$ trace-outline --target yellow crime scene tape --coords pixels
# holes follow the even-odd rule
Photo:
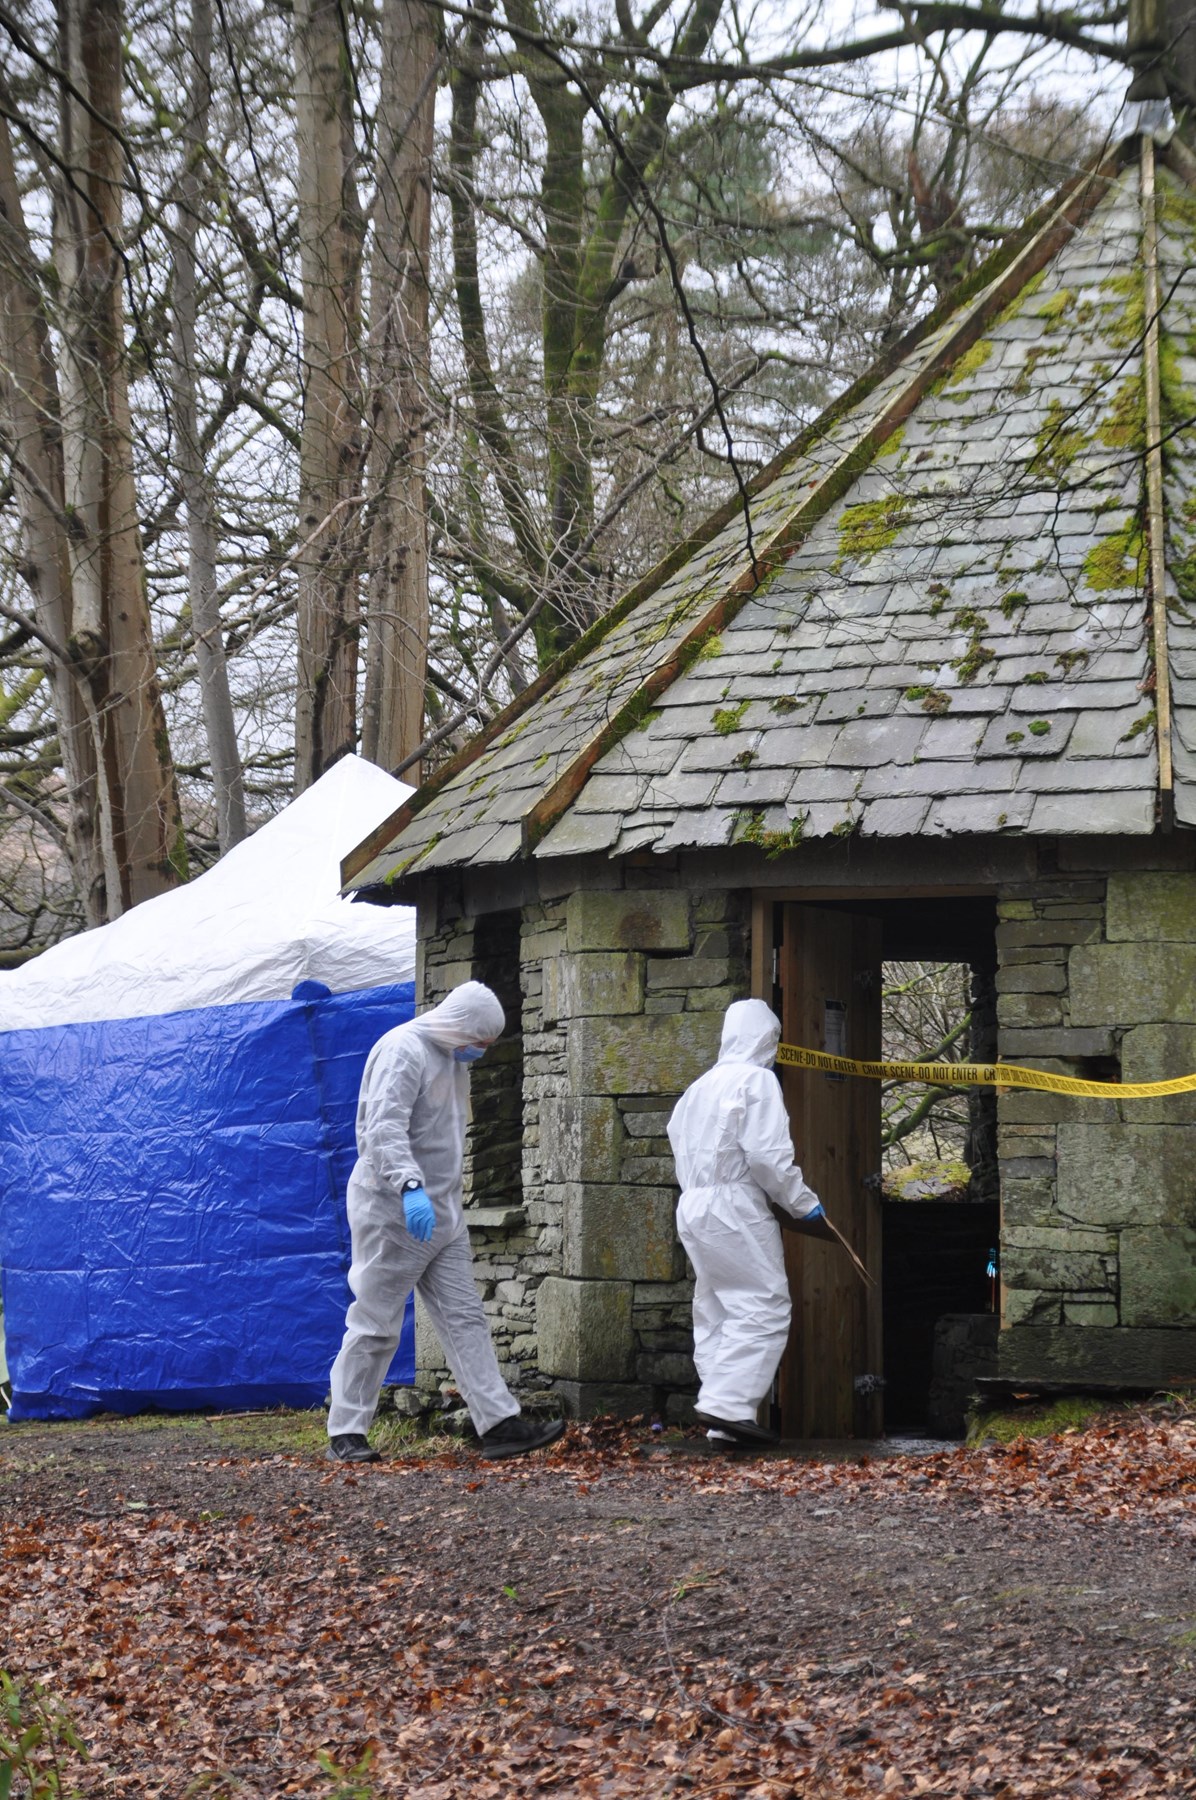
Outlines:
[[[918,1082],[946,1086],[990,1086],[1033,1089],[1070,1096],[1126,1100],[1158,1098],[1196,1091],[1196,1074],[1149,1082],[1125,1083],[1079,1079],[1008,1063],[952,1063],[863,1061],[780,1043],[776,1057],[777,1064],[808,1068],[830,1074],[885,1080]]]

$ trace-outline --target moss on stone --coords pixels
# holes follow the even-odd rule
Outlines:
[[[1084,446],[1085,434],[1075,426],[1068,426],[1068,418],[1075,415],[1056,398],[1049,403],[1042,425],[1034,436],[1035,452],[1029,468],[1041,470],[1054,481],[1061,481]]]
[[[787,715],[797,710],[802,703],[799,699],[789,696],[784,696],[773,700],[770,704],[770,710],[779,715]]]
[[[951,622],[953,629],[968,631],[970,635],[969,645],[962,655],[951,662],[961,683],[967,685],[973,681],[985,665],[995,660],[995,653],[983,641],[987,631],[987,622],[984,616],[973,607],[966,606],[955,611]]]
[[[530,716],[517,722],[498,742],[496,748],[504,749],[513,745],[527,728],[531,721]]]
[[[438,831],[423,845],[414,850],[411,855],[392,869],[388,874],[383,885],[391,886],[395,884],[419,862],[422,858],[431,853],[442,839],[443,833]]]
[[[1057,347],[1047,344],[1037,344],[1029,346],[1021,368],[1011,385],[1011,391],[1020,398],[1029,392],[1032,380],[1038,365],[1042,361],[1058,354]]]
[[[1131,515],[1119,530],[1107,535],[1091,547],[1084,560],[1084,579],[1093,593],[1104,593],[1141,587],[1145,577],[1146,552],[1143,534],[1137,518]]]
[[[1035,719],[1028,724],[1028,731],[1032,736],[1039,737],[1047,735],[1051,730],[1051,724],[1048,720]]]
[[[938,716],[948,712],[951,705],[951,697],[949,693],[933,688],[926,690],[922,699],[922,710],[932,715]]]
[[[736,815],[731,841],[751,844],[763,850],[769,860],[799,846],[804,837],[807,815],[803,814],[792,820],[789,826],[783,829],[766,828],[764,809],[758,808]]]
[[[1119,741],[1125,742],[1133,740],[1147,731],[1153,731],[1157,724],[1157,712],[1156,708],[1152,708],[1132,723]]]
[[[1143,274],[1138,271],[1130,271],[1110,278],[1101,286],[1108,297],[1107,310],[1113,315],[1106,320],[1105,330],[1110,342],[1118,349],[1127,350],[1141,344],[1145,328],[1145,295]]]
[[[1035,311],[1035,316],[1047,323],[1048,327],[1058,328],[1060,323],[1073,306],[1075,299],[1075,291],[1069,288],[1062,288],[1045,300]]]
[[[717,735],[728,736],[737,731],[749,704],[749,700],[744,700],[732,707],[716,708],[712,715],[712,724]]]
[[[1004,595],[999,603],[999,608],[1002,614],[1007,620],[1013,618],[1017,611],[1025,607],[1028,603],[1028,595],[1022,590],[1011,590]]]
[[[1071,649],[1059,653],[1055,659],[1056,666],[1060,667],[1066,676],[1070,676],[1074,669],[1087,663],[1090,659],[1089,651],[1082,649]]]
[[[1138,376],[1132,374],[1119,386],[1109,410],[1098,429],[1098,440],[1108,448],[1141,451],[1145,448],[1146,432],[1146,413],[1144,384]]]
[[[1180,375],[1179,352],[1170,336],[1165,332],[1159,331],[1159,357],[1160,391],[1162,421],[1165,428],[1174,429],[1187,425],[1196,415],[1196,397]]]
[[[909,496],[891,495],[880,499],[845,507],[839,522],[839,552],[835,565],[836,569],[849,560],[860,562],[867,561],[894,541],[909,517],[913,504]]]
[[[961,385],[977,373],[991,357],[993,349],[991,340],[982,338],[975,343],[960,359],[950,371],[944,384],[946,389]]]
[[[978,639],[973,639],[965,653],[952,663],[961,683],[967,685],[973,682],[983,667],[995,660],[995,652]]]

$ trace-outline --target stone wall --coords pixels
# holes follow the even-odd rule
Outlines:
[[[951,1438],[964,1436],[969,1411],[977,1396],[977,1382],[996,1374],[998,1350],[998,1318],[992,1313],[942,1315],[935,1323],[932,1356],[932,1372],[927,1405],[927,1429],[934,1436]]]
[[[513,1153],[509,1112],[516,1045],[506,1037],[473,1075],[473,1108],[467,1145],[465,1201],[477,1272],[504,1376],[523,1399],[552,1388],[570,1413],[659,1411],[670,1418],[685,1416],[697,1386],[692,1362],[691,1279],[675,1232],[676,1187],[665,1125],[680,1091],[714,1060],[724,1007],[748,992],[747,896],[720,889],[704,895],[651,881],[655,872],[626,869],[626,887],[584,889],[522,906],[518,943],[522,1156]],[[499,989],[514,1027],[511,985],[516,965],[508,913],[468,916],[445,884],[420,912],[419,975],[421,1005],[431,1003],[463,979],[482,979]],[[433,1405],[449,1378],[441,1347],[417,1304],[417,1394]]]
[[[575,892],[540,918],[525,912],[525,988],[529,1018],[539,979],[539,1033],[527,1038],[525,1195],[529,1213],[560,1233],[560,1268],[543,1282],[538,1293],[539,1363],[572,1413],[658,1411],[669,1417],[685,1416],[697,1385],[692,1362],[691,1283],[675,1229],[676,1187],[665,1126],[679,1092],[714,1060],[724,1007],[748,992],[747,898],[724,890],[699,895],[676,887],[633,885],[639,872],[629,867],[622,890]],[[543,1073],[533,1077],[531,1059],[542,1044]]]
[[[420,1007],[432,1004],[463,980],[481,979],[497,991],[507,1014],[507,1031],[471,1076],[471,1118],[466,1140],[464,1198],[477,1275],[502,1374],[510,1386],[528,1397],[544,1386],[536,1367],[535,1289],[543,1274],[554,1266],[558,1247],[535,1205],[527,1206],[523,1186],[524,1101],[530,1063],[534,1081],[538,1066],[519,974],[521,923],[517,909],[468,917],[447,882],[432,904],[420,905],[417,974]],[[440,1342],[417,1297],[415,1406],[437,1406],[451,1378]]]
[[[1161,1386],[1196,1376],[1196,1095],[1144,1102],[1068,1098],[1017,1090],[1000,1098],[1003,1320],[999,1362],[1000,1376],[1118,1386]],[[1090,877],[1041,879],[1030,887],[1004,889],[999,906],[997,984],[1001,1057],[1095,1079],[1152,1080],[1196,1070],[1196,873],[1137,870]]]

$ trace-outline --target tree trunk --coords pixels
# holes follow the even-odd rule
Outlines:
[[[370,290],[371,426],[368,485],[375,513],[371,537],[366,681],[363,723],[363,755],[389,768],[403,762],[422,741],[428,634],[428,551],[425,479],[425,431],[430,399],[429,264],[431,245],[431,172],[437,56],[438,13],[420,0],[383,0],[375,230]],[[408,778],[419,782],[418,765],[413,765]]]
[[[363,462],[360,377],[360,272],[363,226],[354,177],[351,57],[337,0],[295,0],[296,106],[304,337],[303,350],[304,413],[300,454],[299,537],[305,548],[298,564],[298,673],[295,786],[300,791],[356,745],[356,693],[359,630],[360,522],[357,516]]]
[[[57,383],[34,259],[22,208],[7,121],[0,116],[0,417],[10,446],[23,536],[22,574],[33,596],[35,622],[47,638],[65,648],[72,633],[72,596]],[[105,879],[98,824],[99,807],[95,749],[86,691],[66,661],[49,654],[48,674],[68,796],[67,847],[89,926],[104,920]]]
[[[179,185],[173,279],[174,418],[178,474],[186,511],[189,556],[188,591],[196,644],[197,670],[211,766],[219,849],[222,854],[246,836],[244,788],[223,640],[217,586],[217,544],[212,498],[199,437],[196,364],[197,271],[195,254],[211,93],[212,13],[210,0],[192,0],[188,66],[188,116],[184,136],[185,161]]]
[[[71,522],[69,540],[72,605],[70,648],[89,684],[97,729],[101,832],[107,878],[104,907],[110,918],[186,877],[178,798],[155,660],[134,488],[122,301],[122,27],[119,0],[59,0],[60,57],[70,82],[61,97],[61,146],[64,171],[54,213],[63,352],[61,392],[66,510]]]
[[[1169,67],[1177,78],[1179,93],[1175,103],[1177,112],[1181,113],[1181,129],[1186,142],[1190,145],[1196,140],[1196,120],[1192,103],[1186,96],[1196,96],[1196,0],[1168,0],[1161,22],[1161,34],[1169,54]],[[1137,25],[1136,8],[1131,10],[1131,24]]]

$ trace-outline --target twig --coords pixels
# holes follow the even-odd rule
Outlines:
[[[490,680],[504,661],[508,651],[523,637],[543,608],[559,595],[565,582],[635,494],[711,417],[719,403],[717,398],[710,401],[700,414],[649,463],[619,491],[599,519],[514,627],[497,644],[478,681],[479,695],[484,694]],[[390,772],[396,778],[459,728],[470,715],[477,712],[480,700],[463,705]],[[771,353],[762,353],[753,358],[722,390],[726,393],[734,391],[771,359]]]

